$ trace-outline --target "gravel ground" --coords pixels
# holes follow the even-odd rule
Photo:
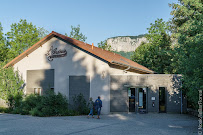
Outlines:
[[[198,126],[198,118],[189,115],[173,114],[163,114],[165,113],[157,114],[148,114],[122,114],[102,115],[101,119],[89,118],[88,120],[86,116],[77,116],[55,117],[36,117],[28,116],[13,114],[0,114],[0,135],[140,135],[194,135],[198,134],[197,130]]]

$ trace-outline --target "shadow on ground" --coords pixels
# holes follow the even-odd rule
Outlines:
[[[186,135],[197,134],[198,118],[188,115],[174,114],[147,114],[120,114],[102,115],[101,119],[89,118],[88,120],[86,116],[78,116],[56,117],[36,117],[19,115],[7,114],[0,114],[0,135],[19,135],[17,134],[25,135],[37,135],[35,134],[45,135],[49,134],[50,135],[54,134],[69,135],[119,135],[149,135],[147,134],[154,135],[172,135],[170,134],[177,135]]]

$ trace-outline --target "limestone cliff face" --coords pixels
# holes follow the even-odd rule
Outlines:
[[[140,47],[141,42],[147,42],[147,39],[143,36],[145,35],[140,35],[138,36],[120,36],[107,39],[107,44],[111,46],[112,50],[115,51],[119,52],[121,51],[128,52],[135,51],[135,50],[139,45]]]

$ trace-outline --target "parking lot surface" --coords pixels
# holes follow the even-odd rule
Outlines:
[[[101,119],[91,118],[87,119],[87,116],[76,116],[54,117],[36,117],[23,115],[13,114],[0,114],[0,135],[194,135],[198,135],[198,118],[189,115],[177,114],[166,114],[162,113],[158,114],[152,114],[121,114],[101,115]]]

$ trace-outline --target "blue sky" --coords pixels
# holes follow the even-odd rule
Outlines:
[[[163,20],[168,21],[172,17],[170,13],[172,9],[167,5],[170,3],[177,3],[177,0],[5,0],[0,2],[0,21],[2,24],[4,29],[4,33],[9,32],[11,23],[19,22],[20,19],[25,19],[30,22],[39,27],[43,27],[50,32],[55,31],[62,34],[67,33],[69,34],[71,30],[71,25],[76,26],[80,24],[81,28],[81,32],[86,35],[87,39],[87,43],[91,44],[92,43],[96,44],[110,37],[119,36],[134,36],[147,33],[147,28],[150,27],[150,23],[152,23],[158,18],[163,18]]]

